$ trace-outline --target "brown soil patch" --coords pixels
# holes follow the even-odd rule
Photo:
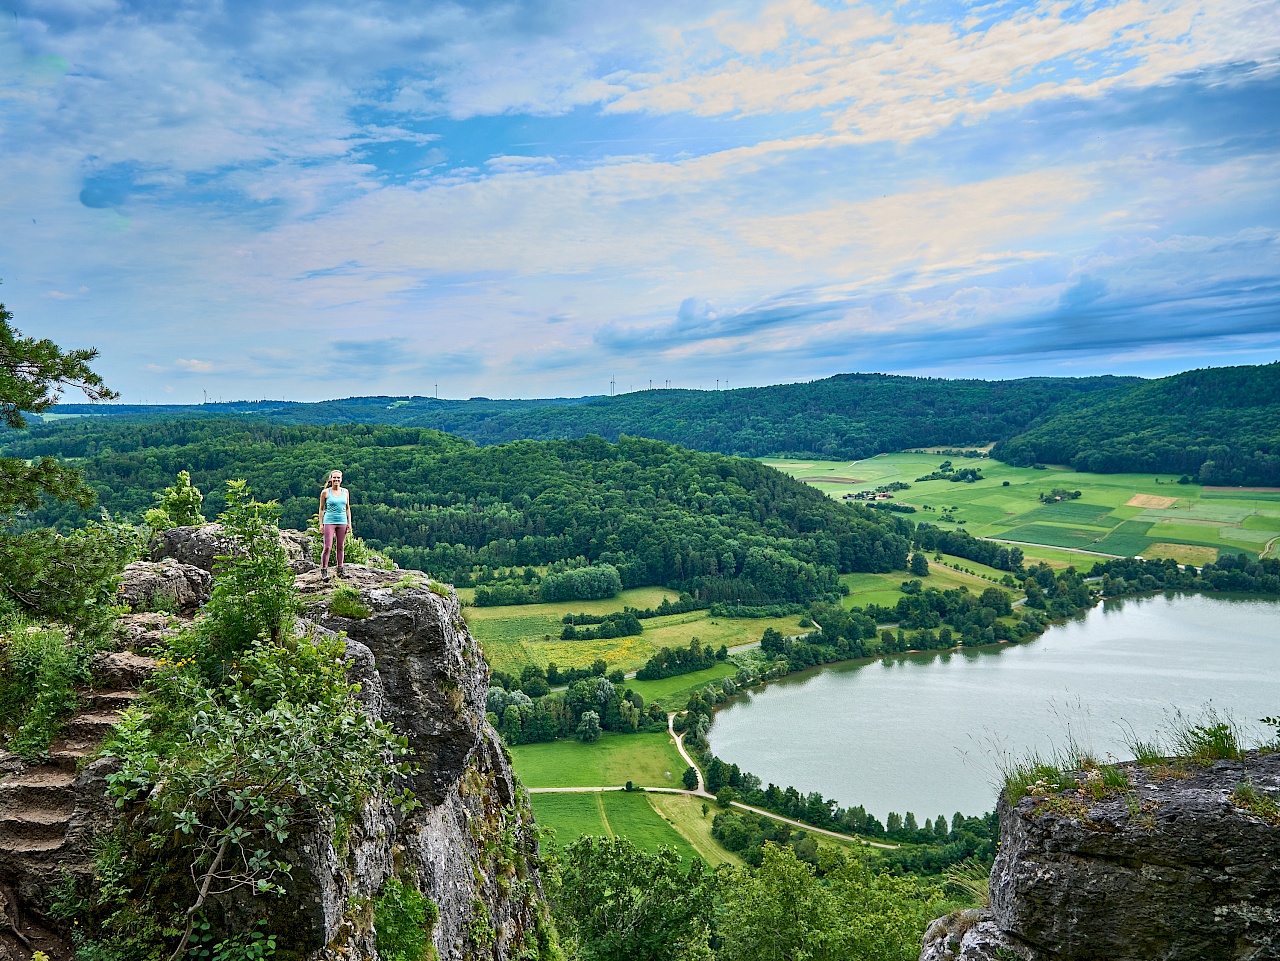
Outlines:
[[[1177,501],[1177,497],[1167,497],[1145,494],[1135,494],[1124,506],[1161,509],[1168,508],[1174,505]]]
[[[853,478],[836,476],[825,476],[823,477],[811,477],[801,478],[801,480],[807,483],[826,483],[853,484],[862,484],[862,480]]]

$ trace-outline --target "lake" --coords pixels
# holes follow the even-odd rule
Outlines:
[[[1000,756],[1051,751],[1071,737],[1100,757],[1131,758],[1126,748],[1128,728],[1146,740],[1166,727],[1176,709],[1197,717],[1207,704],[1230,714],[1255,741],[1265,733],[1257,718],[1280,715],[1280,600],[1200,595],[1159,595],[1107,602],[1025,644],[893,658],[828,667],[770,683],[764,691],[744,695],[717,712],[709,737],[715,755],[771,782],[836,799],[842,807],[861,804],[883,821],[888,811],[914,812],[919,820],[957,811],[976,815],[994,808]]]

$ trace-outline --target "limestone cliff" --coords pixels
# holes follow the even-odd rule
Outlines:
[[[1280,960],[1280,830],[1274,801],[1280,797],[1280,753],[1246,755],[1244,761],[1218,761],[1208,768],[1191,764],[1150,767],[1125,765],[1131,788],[1092,795],[1083,791],[1023,797],[1015,806],[1000,800],[1001,844],[991,878],[991,909],[965,912],[935,921],[926,934],[921,961],[1260,961]],[[1251,800],[1238,791],[1243,783],[1253,786]]]
[[[324,832],[292,840],[293,878],[285,897],[271,904],[271,928],[278,938],[279,956],[314,959],[376,959],[372,902],[388,878],[410,876],[440,910],[432,937],[441,959],[537,957],[546,947],[546,923],[538,870],[538,847],[530,808],[496,734],[484,719],[487,667],[462,618],[456,593],[421,574],[377,571],[348,565],[346,583],[357,588],[368,617],[344,618],[329,613],[327,599],[336,585],[322,581],[303,555],[293,559],[305,616],[318,630],[345,633],[349,677],[361,685],[364,708],[406,737],[419,770],[410,786],[423,806],[403,817],[389,804],[367,804],[347,837],[338,842]],[[0,957],[24,958],[39,947],[56,959],[67,947],[56,937],[69,927],[50,918],[51,891],[64,871],[80,873],[92,870],[91,841],[116,816],[103,794],[112,759],[86,760],[152,665],[129,649],[155,640],[181,622],[168,615],[136,614],[126,618],[120,651],[103,660],[99,676],[106,690],[89,698],[88,720],[78,717],[44,765],[28,765],[0,751]],[[161,591],[184,606],[206,592],[218,531],[212,526],[169,533],[155,562],[141,562],[128,573],[123,596],[137,605]],[[248,905],[232,900],[215,906],[231,926]]]

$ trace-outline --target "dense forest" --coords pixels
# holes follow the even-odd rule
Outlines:
[[[837,573],[903,569],[913,525],[897,516],[833,501],[817,491],[755,461],[691,451],[657,441],[624,438],[614,445],[596,437],[546,442],[523,441],[485,448],[433,430],[379,426],[288,426],[200,420],[103,424],[95,431],[58,432],[7,445],[18,456],[54,455],[72,460],[98,495],[98,504],[115,515],[138,517],[182,469],[208,496],[207,508],[216,513],[226,479],[245,478],[261,496],[280,500],[283,525],[302,529],[316,512],[320,485],[329,470],[340,466],[353,493],[353,532],[403,565],[466,583],[476,570],[612,565],[623,587],[662,584],[685,590],[702,600],[754,604],[776,601],[809,601],[838,591]],[[48,504],[25,521],[34,526],[75,527],[86,514],[75,504]]]
[[[613,441],[623,436],[644,436],[700,450],[753,457],[783,453],[853,459],[910,447],[943,444],[981,444],[1018,435],[1063,402],[1089,393],[1138,382],[1132,378],[1034,378],[1006,381],[952,380],[873,374],[842,374],[814,382],[720,391],[684,390],[647,390],[610,397],[541,401],[442,401],[431,398],[356,398],[313,404],[269,402],[165,408],[62,407],[58,410],[153,418],[233,413],[274,423],[305,424],[352,422],[435,428],[488,445],[523,439],[546,440],[598,435]],[[93,424],[69,428],[94,432]]]
[[[1280,485],[1280,362],[1267,365],[1195,370],[1135,385],[1115,388],[1075,398],[1041,424],[996,446],[992,455],[1019,467],[1040,463],[1070,464],[1075,470],[1103,473],[1151,472],[1183,475],[1207,485]]]
[[[914,447],[995,443],[994,457],[1022,467],[1047,462],[1100,473],[1133,472],[1175,473],[1211,485],[1280,484],[1280,363],[1265,366],[1203,369],[1151,381],[1120,377],[1034,378],[1006,381],[952,380],[872,374],[844,374],[813,382],[721,391],[647,390],[617,396],[515,401],[511,400],[360,397],[309,404],[268,401],[165,407],[62,405],[59,412],[100,415],[36,427],[17,447],[45,450],[50,441],[68,447],[86,443],[113,445],[117,420],[142,422],[239,417],[256,423],[313,426],[353,423],[433,428],[488,446],[521,439],[548,440],[598,435],[614,442],[623,436],[655,438],[698,450],[753,457],[771,455],[854,459]]]

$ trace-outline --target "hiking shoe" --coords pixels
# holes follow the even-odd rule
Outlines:
[[[345,575],[344,567],[340,566],[337,569],[337,576],[340,578],[344,577]]]
[[[328,568],[321,568],[320,573],[321,577],[325,580],[329,580],[331,576],[330,572]]]

